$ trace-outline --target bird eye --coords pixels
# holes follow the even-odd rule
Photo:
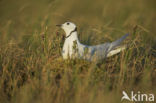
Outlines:
[[[68,26],[70,23],[67,23]]]

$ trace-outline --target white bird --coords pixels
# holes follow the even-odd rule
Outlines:
[[[118,53],[126,48],[126,46],[124,46],[117,48],[120,44],[129,34],[127,34],[123,36],[119,39],[111,43],[106,43],[93,46],[90,46],[82,44],[80,42],[77,35],[77,28],[75,24],[71,22],[64,22],[66,23],[59,25],[55,25],[60,27],[65,31],[66,35],[65,40],[63,47],[62,53],[63,59],[74,58],[78,58],[87,60],[92,61],[98,61],[103,59],[107,57],[109,57]]]

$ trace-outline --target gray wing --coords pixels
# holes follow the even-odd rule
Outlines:
[[[80,57],[81,57],[90,61],[99,60],[106,58],[108,53],[113,49],[118,46],[120,45],[120,43],[130,34],[127,34],[121,37],[121,38],[111,43],[106,43],[94,46],[92,46],[84,45],[80,43],[79,47],[79,51]]]
[[[106,57],[110,46],[112,44],[110,43],[104,43],[104,44],[93,46],[89,46],[85,45],[84,49],[83,58],[88,60],[91,61],[95,61],[93,60],[97,61],[95,60],[100,60]]]

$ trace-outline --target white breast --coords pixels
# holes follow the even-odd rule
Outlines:
[[[77,41],[78,41],[77,34],[77,32],[73,32],[71,36],[67,38],[66,39],[63,46],[62,55],[64,59],[67,59],[69,56],[71,58],[73,54],[73,47],[74,43],[72,42]]]

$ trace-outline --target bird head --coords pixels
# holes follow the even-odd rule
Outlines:
[[[66,22],[64,23],[59,25],[55,25],[61,27],[65,32],[66,33],[66,37],[72,33],[72,32],[77,31],[77,28],[75,24],[71,22]]]

